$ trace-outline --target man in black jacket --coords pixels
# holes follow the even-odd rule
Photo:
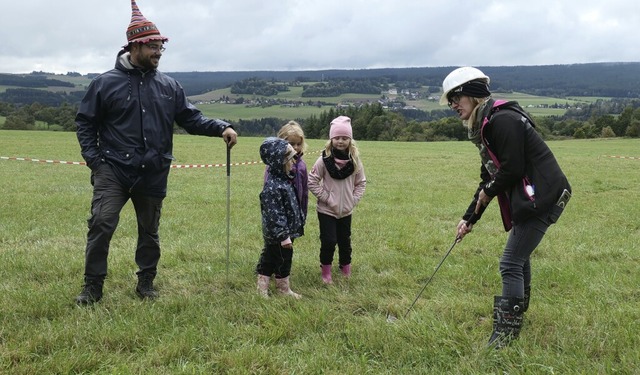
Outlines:
[[[167,38],[161,35],[156,26],[145,18],[132,0],[132,18],[126,34],[128,42],[118,54],[115,68],[95,78],[91,83],[81,103],[76,117],[77,133],[82,155],[91,171],[93,189],[87,239],[83,290],[76,298],[77,303],[83,305],[93,304],[101,299],[104,279],[107,274],[107,263],[110,241],[119,221],[119,213],[130,198],[136,213],[138,228],[138,237],[135,259],[138,266],[136,292],[140,298],[153,299],[159,295],[153,285],[160,256],[160,249],[158,232],[162,202],[166,194],[167,182],[172,156],[174,122],[191,134],[222,137],[229,148],[237,143],[237,134],[229,124],[221,120],[205,118],[199,110],[189,103],[182,87],[178,82],[157,70]]]

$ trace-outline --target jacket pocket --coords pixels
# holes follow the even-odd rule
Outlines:
[[[329,191],[328,194],[328,198],[326,203],[330,210],[336,214],[339,214],[339,200],[334,193],[334,192]]]
[[[512,189],[509,197],[512,210],[512,220],[517,221],[522,220],[528,217],[538,214],[536,198],[537,193],[535,185],[530,182],[530,180],[525,178],[518,182]],[[526,187],[530,185],[530,189]]]
[[[112,161],[117,164],[126,166],[130,166],[134,165],[135,155],[134,149],[115,150],[113,149],[105,149],[104,154],[105,158]]]
[[[170,165],[173,159],[171,155],[160,154],[156,149],[150,148],[144,154],[141,161],[138,166],[138,169],[140,173],[158,172],[170,167]]]

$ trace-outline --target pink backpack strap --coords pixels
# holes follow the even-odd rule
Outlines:
[[[500,163],[498,159],[485,142],[484,131],[485,126],[490,122],[488,116],[483,119],[482,125],[480,131],[480,137],[490,157],[496,166],[496,167],[500,168]],[[492,106],[491,114],[499,110],[499,107],[508,102],[505,100],[495,100]]]
[[[498,194],[497,198],[500,210],[502,220],[505,231],[509,231],[512,227],[512,222],[510,210],[510,202],[508,197],[506,193],[503,192]],[[498,168],[500,168],[500,163],[497,157],[491,150],[486,143],[483,132],[484,132],[484,127],[488,124],[489,120],[488,117],[484,117],[482,125],[480,131],[481,132],[480,137],[488,153],[494,164]],[[500,106],[508,102],[504,100],[496,100],[492,107],[492,113],[499,110],[499,106]]]

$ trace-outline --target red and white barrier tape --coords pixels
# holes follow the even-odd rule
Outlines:
[[[24,161],[39,162],[44,163],[61,164],[82,165],[86,165],[86,163],[84,162],[77,162],[69,161],[55,160],[37,159],[21,157],[8,157],[0,156],[0,159],[9,160]]]
[[[226,163],[222,163],[224,164],[201,164],[179,165],[171,165],[171,168],[179,169],[198,168],[224,167],[226,167]],[[251,162],[231,163],[230,166],[232,166],[253,165],[258,164],[262,164],[262,162],[260,161],[249,161]]]
[[[38,159],[22,157],[8,157],[0,156],[0,159],[6,160],[25,161],[54,164],[84,165],[86,165],[86,162],[65,161],[61,160]],[[227,167],[225,162],[221,164],[198,164],[176,165],[171,165],[171,168],[179,169],[198,168]],[[249,162],[230,163],[231,166],[236,166],[249,165],[262,164],[262,161],[251,161]]]
[[[640,160],[640,157],[634,157],[622,156],[618,156],[604,155],[604,157],[612,158],[627,159],[636,160]]]
[[[66,161],[60,160],[38,159],[23,157],[10,157],[0,156],[0,159],[4,160],[27,161],[43,163],[57,164],[80,165],[86,165],[86,162]],[[226,167],[226,163],[222,163],[220,164],[197,164],[175,165],[171,165],[171,168],[178,169],[203,168]],[[263,164],[263,161],[249,161],[247,162],[231,163],[230,166],[239,166],[250,165]],[[321,151],[313,151],[308,154],[315,154]]]

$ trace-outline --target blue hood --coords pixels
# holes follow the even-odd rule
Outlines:
[[[283,139],[275,137],[269,137],[264,140],[260,147],[260,156],[263,163],[269,167],[269,172],[273,175],[280,175],[285,176],[283,166],[288,146],[288,142]]]

